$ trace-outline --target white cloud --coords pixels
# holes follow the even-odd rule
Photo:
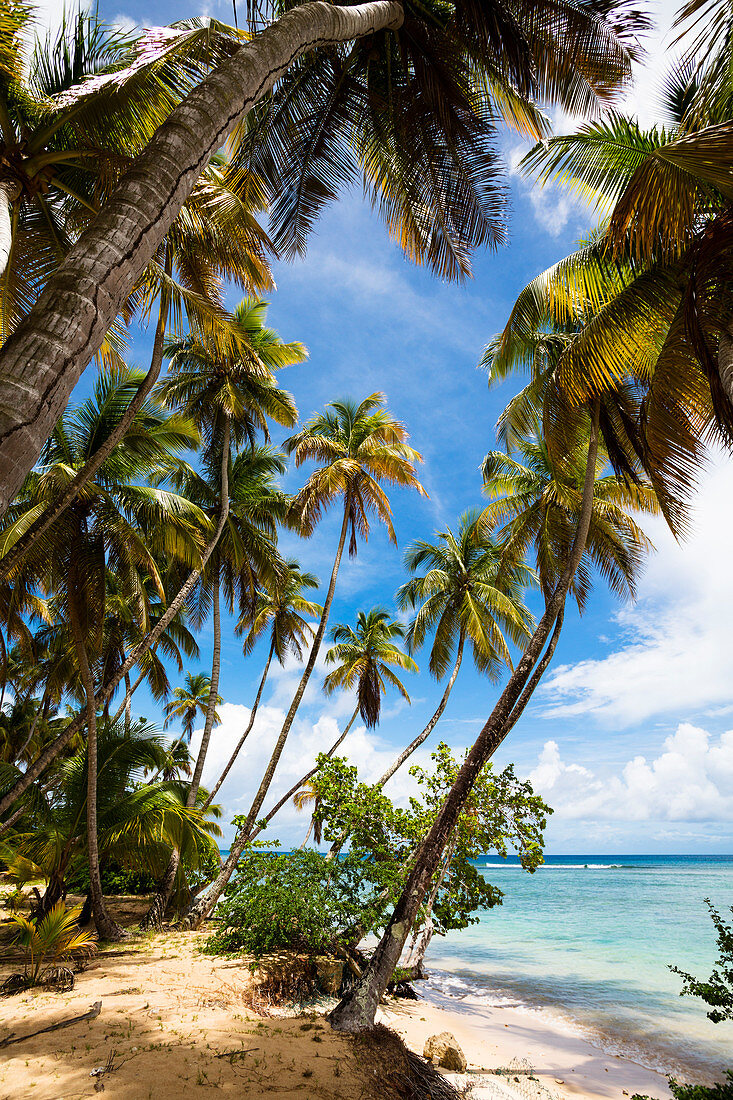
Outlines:
[[[315,722],[299,715],[296,719],[276,772],[273,784],[264,804],[263,814],[313,766],[318,753],[327,751],[339,736],[354,708],[354,700],[344,693],[329,701]],[[248,812],[285,717],[285,706],[268,705],[260,707],[252,730],[217,797],[223,808],[222,826],[228,842],[234,832],[228,825],[234,815]],[[337,752],[358,768],[359,778],[367,782],[375,781],[393,760],[396,750],[358,720]],[[203,786],[212,787],[227,762],[249,720],[249,707],[225,702],[219,709],[222,721],[213,731],[203,774]],[[267,835],[267,839],[279,837],[284,845],[301,842],[308,827],[308,812],[298,812],[290,801],[279,813]],[[414,786],[405,768],[393,782],[387,793],[401,803],[407,799]],[[429,747],[415,753],[411,762],[425,764],[431,750]],[[191,751],[194,758],[198,751],[202,729],[197,729],[192,739]]]
[[[716,739],[704,729],[682,722],[665,741],[660,755],[650,760],[640,755],[628,761],[618,774],[600,774],[580,765],[565,763],[556,741],[546,742],[530,778],[534,788],[554,807],[557,818],[602,821],[712,822],[733,820],[733,731],[726,732]]]
[[[661,521],[643,522],[657,548],[639,585],[639,600],[634,607],[625,608],[614,617],[621,630],[622,644],[606,656],[556,668],[540,690],[539,697],[546,702],[541,715],[546,718],[564,718],[590,715],[602,725],[630,726],[655,716],[673,713],[678,717],[714,713],[721,717],[733,703],[730,608],[733,604],[733,576],[727,564],[733,539],[733,511],[727,506],[733,495],[733,464],[719,459],[704,476],[695,501],[691,538],[678,545]]]

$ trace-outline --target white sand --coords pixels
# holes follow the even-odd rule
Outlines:
[[[444,996],[428,988],[420,1001],[396,1001],[383,1011],[383,1021],[399,1033],[412,1048],[421,1053],[427,1036],[447,1030],[455,1036],[465,1053],[470,1070],[490,1070],[507,1066],[514,1058],[528,1059],[542,1084],[559,1097],[586,1097],[590,1100],[620,1100],[638,1093],[662,1099],[670,1096],[666,1078],[624,1057],[610,1055],[542,1013],[505,1007],[490,1007],[475,998],[457,998]]]

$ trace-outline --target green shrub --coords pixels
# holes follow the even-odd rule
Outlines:
[[[101,871],[102,888],[105,895],[111,896],[120,895],[144,895],[154,892],[156,885],[155,880],[147,871],[140,869],[131,869],[123,867],[113,860],[104,865]],[[71,892],[83,894],[89,890],[89,877],[88,870],[85,866],[67,879],[67,886]]]
[[[341,933],[360,915],[359,883],[353,867],[337,859],[331,861],[317,851],[303,850],[286,854],[251,852],[240,862],[237,879],[231,883],[224,900],[215,912],[221,927],[207,942],[206,950],[212,953],[243,951],[259,957],[271,951],[290,949],[311,953],[332,952],[338,947]]]
[[[669,1086],[674,1100],[733,1100],[733,1070],[727,1070],[726,1075],[726,1081],[717,1083],[711,1086],[679,1083],[673,1078],[669,1078]],[[635,1094],[630,1100],[651,1100],[650,1097]]]

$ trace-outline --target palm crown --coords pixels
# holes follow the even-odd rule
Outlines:
[[[497,450],[488,453],[483,464],[485,492],[493,499],[482,514],[486,523],[503,525],[503,543],[512,554],[523,557],[533,552],[543,594],[549,599],[568,561],[578,524],[587,456],[587,441],[581,437],[562,461],[553,460],[537,420],[534,432],[522,440],[515,440],[515,458]],[[593,567],[598,570],[615,593],[627,599],[634,596],[636,575],[651,544],[632,516],[631,512],[658,513],[658,503],[652,487],[642,479],[628,483],[611,473],[603,474],[608,462],[606,455],[599,455],[588,538],[582,560],[569,588],[582,610],[591,587]]]
[[[339,689],[350,691],[356,686],[360,714],[367,727],[377,726],[380,716],[382,694],[388,684],[396,688],[408,703],[410,697],[398,676],[392,671],[392,667],[405,671],[417,672],[417,664],[396,642],[404,638],[405,631],[402,625],[392,620],[388,611],[382,608],[374,608],[368,612],[358,611],[356,628],[343,624],[335,625],[329,633],[334,644],[325,654],[326,664],[338,666],[325,677],[324,686],[327,695]]]
[[[439,533],[435,542],[418,540],[409,547],[405,555],[405,566],[413,573],[423,571],[402,585],[398,592],[400,607],[415,610],[406,638],[411,652],[422,646],[430,634],[434,633],[429,662],[430,671],[439,680],[446,674],[454,652],[468,641],[477,670],[496,678],[504,666],[511,664],[508,640],[519,644],[529,635],[533,619],[522,601],[522,590],[533,583],[533,573],[521,563],[521,555],[505,551],[503,544],[491,534],[476,511],[463,513],[457,534],[450,529]]]
[[[357,547],[357,534],[367,540],[369,532],[369,516],[374,513],[383,522],[392,541],[396,542],[391,507],[380,482],[411,488],[426,495],[416,475],[415,466],[421,459],[419,453],[407,445],[408,434],[403,424],[393,418],[384,406],[386,397],[376,392],[360,402],[339,401],[329,404],[329,412],[312,417],[300,432],[286,440],[283,445],[287,452],[294,454],[297,467],[309,460],[319,464],[293,502],[293,510],[303,534],[310,536],[324,511],[337,499],[343,497],[345,511],[344,522],[351,531],[349,553],[355,555]]]
[[[244,635],[243,650],[246,657],[251,652],[259,638],[268,633],[273,656],[282,664],[290,652],[299,661],[302,657],[303,651],[313,634],[313,629],[308,620],[321,614],[322,606],[304,596],[304,592],[318,588],[318,580],[314,574],[301,570],[295,558],[284,559],[278,573],[259,589],[252,612],[244,614],[237,625],[237,632]]]

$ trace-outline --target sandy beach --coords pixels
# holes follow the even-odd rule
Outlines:
[[[251,1009],[251,975],[244,961],[206,956],[199,951],[205,934],[167,933],[117,946],[94,959],[77,978],[74,990],[65,994],[39,990],[0,999],[0,1043],[83,1014],[101,1000],[100,1015],[59,1030],[0,1046],[0,1100],[33,1097],[43,1100],[72,1100],[102,1092],[122,1100],[178,1100],[182,1094],[202,1097],[216,1091],[239,1097],[289,1097],[354,1100],[396,1094],[384,1084],[390,1072],[363,1042],[335,1034],[320,1015],[262,1017]],[[455,1035],[467,1055],[472,1081],[480,1081],[480,1072],[507,1066],[515,1058],[528,1059],[540,1081],[556,1096],[586,1097],[590,1100],[620,1100],[639,1091],[659,1098],[669,1096],[665,1079],[628,1060],[607,1056],[582,1039],[562,1031],[539,1016],[507,1008],[479,1009],[466,1001],[437,1004],[435,993],[420,1001],[391,1000],[382,1011],[382,1021],[402,1036],[410,1047],[421,1054],[428,1035],[447,1030]],[[4,963],[0,981],[13,969]],[[477,1087],[476,1100],[488,1094]]]

